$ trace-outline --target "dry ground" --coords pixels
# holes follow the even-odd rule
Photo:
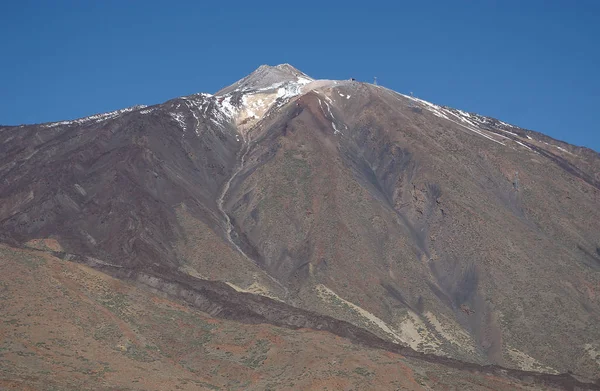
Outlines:
[[[79,264],[59,260],[43,252],[1,246],[0,251],[0,309],[2,316],[0,327],[0,389],[17,390],[84,390],[88,389],[137,390],[359,390],[492,389],[496,390],[535,389],[509,380],[462,372],[383,351],[365,348],[325,332],[309,330],[291,330],[268,325],[249,325],[214,318],[187,306]]]

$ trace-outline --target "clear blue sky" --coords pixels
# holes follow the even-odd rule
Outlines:
[[[371,82],[376,75],[381,85],[405,93],[412,91],[419,97],[433,102],[487,115],[600,151],[600,129],[596,118],[600,112],[600,0],[399,1],[192,1],[21,1],[3,1],[0,7],[0,124],[35,123],[75,118],[138,104],[155,104],[178,96],[199,92],[214,92],[251,72],[261,64],[290,63],[315,78],[355,78]]]

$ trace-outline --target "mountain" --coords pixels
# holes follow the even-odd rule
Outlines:
[[[431,103],[377,86],[350,80],[315,80],[287,64],[260,67],[252,74],[213,95],[195,94],[148,107],[140,106],[72,121],[0,128],[0,241],[16,249],[33,248],[68,262],[84,264],[145,291],[160,292],[221,320],[217,320],[327,331],[360,344],[455,368],[511,368],[509,373],[575,373],[581,379],[600,378],[600,240],[600,154],[498,120]]]

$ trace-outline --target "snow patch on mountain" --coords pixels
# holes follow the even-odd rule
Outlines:
[[[319,104],[320,106],[324,116],[330,120],[332,127],[334,130],[334,134],[343,134],[339,128],[337,127],[336,122],[337,121],[333,114],[329,103],[332,103],[332,100],[327,95],[323,95],[326,101],[325,102],[325,107],[328,111],[325,111],[322,100],[320,98],[319,100]],[[344,124],[345,130],[348,127]]]
[[[530,147],[517,140],[512,140],[516,143],[531,151],[533,151]]]
[[[445,119],[463,127],[464,128],[485,138],[498,144],[505,145],[504,143],[495,139],[498,135],[486,129],[483,125],[490,123],[492,119],[475,114],[471,114],[460,110],[434,104],[421,99],[410,96],[398,94],[414,102],[419,104],[424,108],[428,110],[438,117]]]
[[[148,106],[144,105],[137,105],[131,107],[110,112],[98,114],[73,120],[64,121],[42,124],[41,127],[47,128],[51,128],[59,126],[78,125],[90,123],[97,123],[112,119],[117,117],[123,114],[144,109]]]
[[[181,113],[180,112],[174,113],[172,112],[168,114],[179,124],[185,134],[186,129],[187,129],[185,121],[185,116]]]
[[[270,85],[254,88],[243,85],[224,94],[214,98],[222,113],[229,119],[233,121],[240,130],[248,129],[254,125],[268,114],[269,111],[280,107],[288,103],[289,101],[303,93],[303,87],[312,82],[312,80],[301,76],[291,80],[280,82],[276,82]]]

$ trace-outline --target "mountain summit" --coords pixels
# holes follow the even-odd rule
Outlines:
[[[248,90],[255,90],[267,88],[270,88],[276,84],[291,83],[295,83],[306,84],[314,79],[309,77],[289,64],[281,64],[276,66],[262,65],[249,75],[228,87],[225,88],[216,93],[216,95],[223,95],[231,92],[235,90],[241,91]]]
[[[72,121],[15,127],[0,127],[0,241],[17,249],[35,248],[67,261],[82,263],[140,289],[151,289],[221,319],[330,332],[358,343],[450,368],[518,379],[528,376],[536,383],[559,387],[580,383],[571,376],[555,374],[571,371],[589,379],[600,375],[600,303],[600,155],[499,120],[432,103],[366,83],[344,80],[315,80],[287,64],[263,67],[215,94],[194,94],[152,106],[131,108]],[[141,330],[128,333],[131,342],[148,338]]]

